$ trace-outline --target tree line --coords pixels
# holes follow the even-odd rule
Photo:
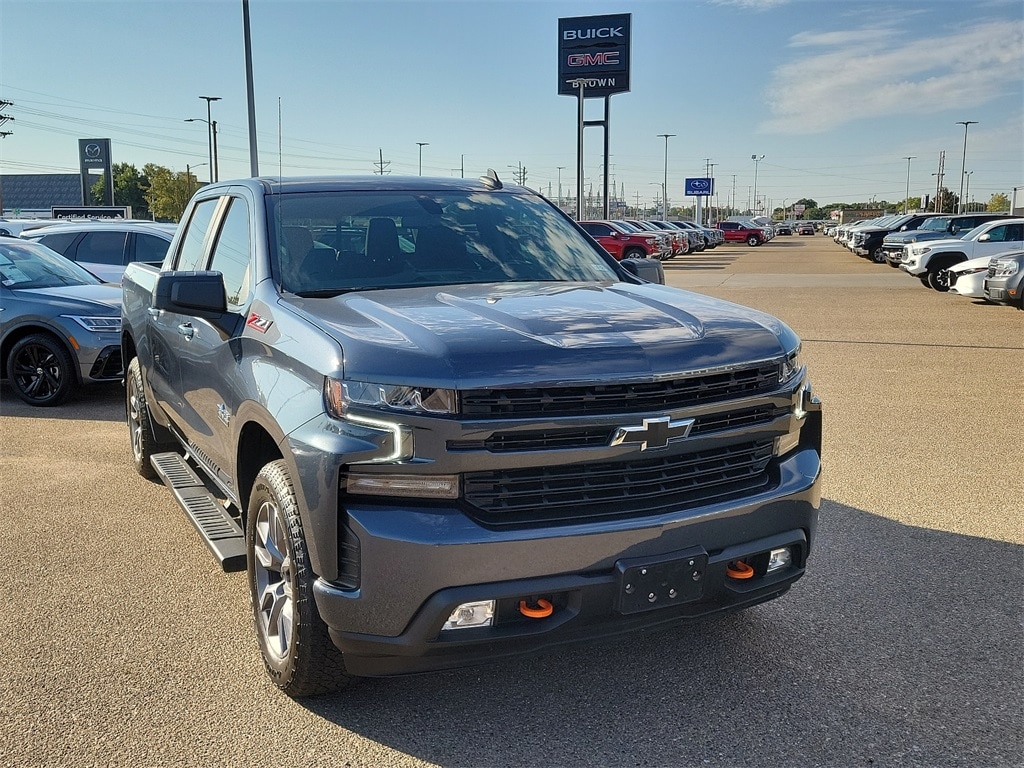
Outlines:
[[[202,185],[191,171],[181,172],[151,163],[144,165],[141,171],[129,163],[114,163],[112,167],[113,189],[113,204],[119,206],[131,206],[133,217],[178,223],[190,198]],[[93,205],[104,205],[106,198],[106,179],[101,177],[90,190]]]

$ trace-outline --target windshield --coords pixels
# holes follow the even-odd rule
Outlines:
[[[472,283],[525,281],[619,281],[616,271],[558,210],[537,196],[491,192],[449,192],[367,191],[333,192],[320,191],[272,196],[268,201],[274,249],[274,270],[284,290],[306,296],[327,296],[350,290]]]
[[[925,220],[918,229],[942,232],[946,231],[950,221],[950,217],[932,217]]]
[[[0,284],[8,288],[17,289],[49,288],[73,285],[92,285],[102,283],[94,275],[45,246],[24,241],[0,238]]]

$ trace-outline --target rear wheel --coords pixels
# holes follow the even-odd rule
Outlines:
[[[7,375],[17,396],[29,405],[45,407],[58,405],[67,398],[76,382],[73,359],[62,343],[52,335],[39,333],[27,336],[15,343],[7,360]]]
[[[246,539],[249,587],[258,641],[266,670],[275,685],[292,697],[302,697],[332,692],[347,686],[352,681],[345,671],[341,652],[331,642],[327,628],[316,608],[313,592],[314,574],[311,569],[294,487],[283,461],[278,460],[264,466],[255,480],[248,505],[246,524]]]
[[[126,421],[128,426],[134,465],[138,474],[147,479],[157,479],[157,474],[150,461],[152,455],[174,449],[174,444],[168,440],[168,436],[160,433],[152,421],[145,396],[140,360],[136,357],[131,361],[125,374],[125,401]],[[164,440],[158,439],[159,434]]]

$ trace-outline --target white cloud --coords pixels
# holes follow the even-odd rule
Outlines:
[[[765,11],[788,4],[793,0],[712,0],[713,4],[724,6],[732,6],[744,9],[758,11]]]
[[[967,108],[984,104],[1004,94],[1021,98],[1020,85],[1024,68],[1024,22],[987,22],[943,36],[900,43],[892,28],[874,28],[852,31],[797,34],[791,41],[791,48],[829,48],[824,52],[801,57],[776,69],[770,89],[769,106],[773,116],[761,125],[762,132],[793,135],[821,133],[848,123],[894,115],[935,113],[955,106]]]

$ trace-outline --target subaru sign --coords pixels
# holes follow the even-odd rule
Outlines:
[[[714,191],[714,182],[713,178],[685,178],[685,196],[697,197],[704,196],[711,196]]]
[[[578,95],[576,80],[584,81],[584,98],[596,98],[629,91],[631,14],[563,18],[559,19],[558,28],[559,39],[558,44],[558,91],[559,95]]]

